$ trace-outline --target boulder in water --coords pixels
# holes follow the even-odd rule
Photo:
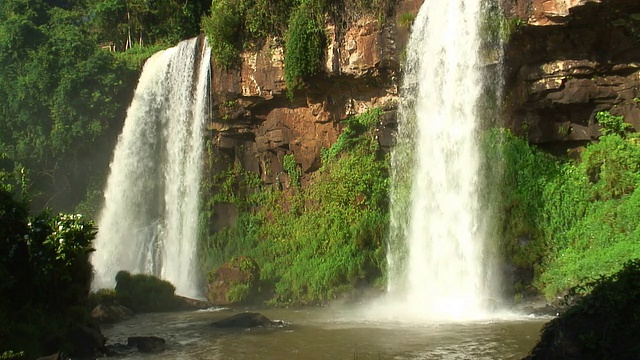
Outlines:
[[[134,337],[128,337],[127,342],[129,347],[137,347],[139,352],[148,353],[155,353],[160,352],[166,350],[166,343],[164,339],[159,337],[153,336],[138,336]]]
[[[110,304],[99,304],[93,309],[91,313],[91,317],[97,320],[101,323],[114,323],[128,319],[133,316],[133,312],[128,308],[124,306],[117,304],[114,303]]]
[[[230,317],[219,320],[211,324],[213,326],[219,328],[242,328],[265,327],[281,327],[286,325],[286,323],[280,320],[272,321],[260,313],[246,312],[244,313],[237,314]]]
[[[200,310],[209,308],[211,305],[209,302],[191,298],[175,295],[178,306],[178,310]]]

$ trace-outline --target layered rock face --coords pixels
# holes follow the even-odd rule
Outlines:
[[[326,50],[324,72],[309,81],[306,88],[296,92],[293,99],[287,99],[284,78],[284,54],[282,39],[269,39],[259,51],[243,53],[241,69],[233,71],[214,70],[212,84],[214,113],[209,128],[214,147],[219,152],[213,156],[224,161],[218,162],[218,166],[227,167],[231,161],[239,161],[244,169],[258,173],[266,184],[287,183],[282,164],[284,155],[293,154],[303,173],[303,183],[308,175],[320,167],[321,148],[329,148],[336,140],[342,129],[340,121],[375,107],[394,108],[397,100],[399,63],[396,48],[396,29],[392,26],[382,26],[373,17],[363,17],[339,36],[335,27],[331,25],[326,29],[330,40]],[[381,125],[379,130],[382,146],[390,146],[392,128]]]
[[[239,161],[244,169],[258,173],[266,184],[286,181],[282,166],[283,155],[293,154],[305,175],[311,173],[320,167],[320,151],[334,143],[341,130],[340,121],[374,107],[384,106],[392,110],[397,102],[401,54],[408,38],[408,31],[397,26],[397,17],[407,13],[417,13],[422,0],[400,1],[396,7],[396,17],[382,26],[372,17],[364,17],[340,33],[330,24],[327,29],[330,40],[326,50],[324,72],[310,81],[306,89],[297,92],[293,100],[287,99],[283,73],[284,55],[282,39],[269,39],[259,51],[244,53],[241,69],[230,71],[215,70],[213,76],[213,115],[209,130],[220,166],[227,167],[233,161]],[[571,147],[594,139],[600,135],[595,116],[598,111],[609,110],[615,115],[623,115],[636,129],[640,129],[640,2],[633,0],[501,0],[506,16],[519,23],[506,45],[505,58],[505,90],[506,102],[505,125],[517,132],[528,136],[531,142],[543,144],[563,143],[562,147]],[[380,125],[379,138],[383,147],[390,147],[395,126],[392,112],[385,123]]]
[[[389,149],[393,142],[402,53],[408,38],[408,30],[397,25],[400,16],[418,12],[422,0],[405,0],[396,4],[396,16],[382,25],[373,17],[365,17],[341,31],[329,24],[326,30],[330,40],[326,50],[324,72],[307,82],[307,88],[296,92],[293,100],[287,99],[283,72],[284,54],[282,39],[268,39],[259,50],[242,54],[242,67],[228,72],[216,67],[212,77],[212,120],[208,126],[212,146],[209,171],[215,173],[228,168],[234,163],[259,175],[265,184],[287,186],[288,180],[282,164],[285,155],[292,154],[302,170],[302,186],[320,166],[320,152],[334,143],[342,130],[342,120],[373,107],[383,107],[388,110],[378,129],[378,138],[383,148]],[[504,124],[533,142],[564,150],[581,145],[598,137],[600,133],[595,117],[598,111],[609,110],[615,115],[624,115],[636,130],[640,130],[640,3],[636,0],[500,0],[506,15],[516,26],[505,46],[505,105]],[[234,223],[239,213],[232,204],[217,204],[211,228],[216,231]]]
[[[562,142],[565,149],[596,138],[600,133],[594,117],[598,111],[608,110],[615,115],[624,115],[625,121],[631,123],[636,130],[640,129],[640,3],[634,0],[504,0],[503,4],[508,16],[521,19],[520,25],[507,45],[505,61],[506,65],[507,125],[519,133],[528,135],[530,142],[552,144]]]

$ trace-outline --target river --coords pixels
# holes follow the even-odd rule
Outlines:
[[[355,311],[343,308],[324,307],[320,308],[288,309],[262,309],[256,310],[273,320],[278,319],[292,324],[283,328],[257,328],[245,330],[217,329],[209,325],[215,321],[245,310],[220,309],[171,313],[140,314],[129,320],[113,325],[104,326],[103,331],[109,343],[126,343],[128,336],[158,336],[167,340],[167,350],[159,354],[132,353],[127,359],[181,359],[190,360],[205,359],[209,360],[222,359],[244,360],[249,359],[273,360],[358,359],[392,359],[396,360],[423,359],[520,359],[530,351],[538,340],[540,330],[548,319],[521,317],[462,323],[415,324],[386,321],[372,321],[354,316]]]

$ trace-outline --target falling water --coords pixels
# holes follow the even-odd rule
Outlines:
[[[121,270],[137,273],[154,274],[174,284],[178,294],[193,297],[200,296],[195,265],[196,258],[199,186],[203,153],[203,130],[206,116],[208,86],[210,67],[210,48],[197,39],[182,41],[174,47],[155,54],[145,64],[114,153],[105,193],[105,203],[98,222],[99,232],[94,243],[96,250],[91,259],[96,271],[94,287],[114,287],[116,273]]]
[[[388,257],[389,273],[388,292],[399,308],[407,311],[415,318],[438,321],[467,320],[483,316],[484,304],[490,296],[486,254],[486,224],[480,202],[480,170],[481,156],[478,141],[479,126],[478,101],[483,88],[483,78],[479,61],[481,0],[451,0],[447,1],[426,1],[422,6],[413,26],[412,35],[407,48],[407,58],[399,116],[398,139],[392,155],[391,225]]]

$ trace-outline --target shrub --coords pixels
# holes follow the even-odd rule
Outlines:
[[[624,137],[626,133],[632,129],[632,125],[628,123],[624,122],[624,116],[616,116],[612,115],[609,111],[601,111],[596,114],[596,119],[598,123],[601,127],[601,131],[603,135],[608,135],[612,134]]]
[[[201,24],[202,29],[207,35],[211,47],[212,53],[218,64],[224,68],[229,68],[238,65],[239,61],[239,50],[243,8],[240,1],[228,0],[217,0],[212,2],[210,14],[202,17]]]
[[[92,271],[89,261],[89,254],[92,250],[91,243],[95,235],[93,224],[79,215],[59,214],[55,216],[45,212],[35,216],[29,216],[26,204],[15,201],[10,193],[0,185],[0,275],[3,280],[0,284],[0,352],[6,357],[20,356],[10,351],[24,351],[25,358],[36,358],[51,350],[39,341],[47,337],[58,339],[55,345],[59,348],[68,346],[63,339],[74,326],[88,323],[88,313],[85,308],[90,286]]]
[[[227,293],[227,298],[229,302],[237,304],[242,303],[247,301],[252,292],[251,284],[245,283],[239,283],[232,286]]]
[[[301,88],[305,80],[319,72],[321,68],[326,38],[323,28],[323,23],[321,19],[321,10],[311,2],[303,2],[292,12],[285,38],[285,62],[284,75],[287,88],[287,93],[289,98],[293,98],[294,91]]]
[[[383,111],[373,109],[366,113],[348,120],[342,135],[342,145],[333,148],[331,158],[323,158],[323,169],[313,174],[308,184],[285,196],[281,190],[273,189],[262,190],[250,196],[234,196],[242,212],[236,225],[215,234],[205,241],[209,261],[243,255],[253,258],[259,265],[262,293],[277,303],[315,303],[322,302],[360,284],[375,284],[382,275],[384,264],[384,240],[388,224],[387,201],[388,175],[388,158],[380,155],[373,131]],[[292,155],[288,155],[285,168],[288,172],[299,171]],[[229,295],[239,298],[247,292],[240,286]],[[209,269],[218,267],[211,265]]]
[[[334,160],[341,152],[352,149],[358,142],[362,140],[360,137],[364,135],[367,131],[373,131],[383,113],[383,110],[379,108],[373,108],[357,116],[348,119],[344,121],[346,125],[339,136],[335,143],[328,149],[323,148],[321,151],[321,158],[323,166],[327,163]]]
[[[639,217],[640,193],[637,186],[640,176],[640,146],[633,138],[625,139],[616,133],[602,136],[599,141],[586,147],[579,162],[572,160],[552,157],[506,131],[493,131],[488,133],[485,146],[488,162],[495,164],[502,160],[501,183],[500,212],[505,214],[503,218],[502,248],[507,259],[516,266],[534,271],[533,283],[520,285],[533,285],[548,297],[553,297],[582,282],[615,272],[626,261],[640,256],[640,227],[634,219]],[[525,244],[519,242],[523,237],[530,240]]]
[[[116,300],[122,305],[129,308],[135,312],[158,312],[175,310],[179,306],[179,302],[174,294],[175,288],[172,284],[151,275],[143,274],[137,274],[133,275],[125,271],[119,271],[116,275],[116,285],[115,289],[116,295]]]
[[[295,187],[300,185],[301,172],[296,162],[293,154],[288,154],[283,157],[283,168],[289,177],[290,181],[289,185]]]
[[[410,31],[411,27],[412,26],[416,16],[414,13],[410,12],[404,12],[399,15],[398,18],[397,23],[398,21],[398,26],[405,30]]]
[[[614,198],[618,198],[634,191],[640,178],[640,146],[635,142],[627,140],[616,134],[617,135],[605,135],[601,137],[599,142],[590,145],[583,155],[579,168],[585,178],[590,184],[590,194],[592,199],[597,200],[606,200]]]

